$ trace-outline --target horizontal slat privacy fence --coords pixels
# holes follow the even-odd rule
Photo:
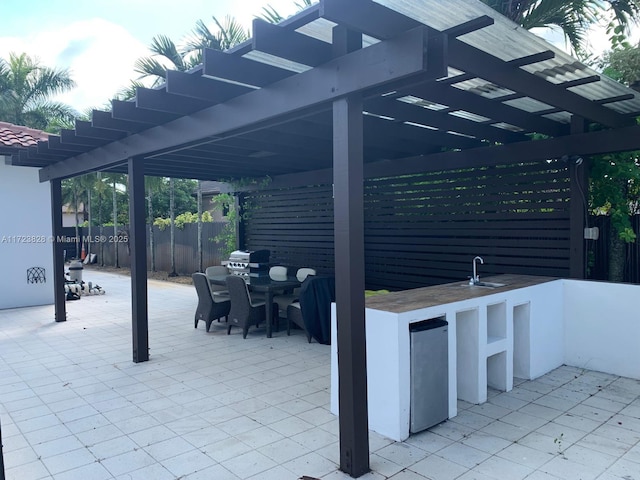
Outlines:
[[[477,255],[483,256],[486,264],[480,267],[480,274],[516,273],[557,276],[569,276],[569,173],[566,162],[553,161],[463,169],[365,180],[365,248],[367,288],[405,289],[465,279],[471,274],[471,259]],[[271,250],[271,261],[289,265],[309,265],[325,273],[333,272],[333,202],[331,184],[248,193],[245,197],[249,214],[245,228],[245,247],[251,250],[265,248]]]
[[[321,273],[332,273],[334,268],[333,215],[333,194],[331,185],[312,185],[287,189],[270,190],[250,193],[245,196],[244,203],[248,217],[245,222],[245,248],[252,250],[265,248],[271,251],[271,262],[299,266],[311,266]]]

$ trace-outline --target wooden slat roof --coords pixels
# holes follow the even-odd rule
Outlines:
[[[584,118],[594,129],[636,133],[634,118],[640,113],[640,94],[601,75],[508,20],[477,0],[379,0],[324,0],[276,26],[255,19],[253,39],[227,52],[206,50],[203,65],[189,72],[169,72],[166,84],[156,89],[139,89],[133,102],[114,101],[112,112],[95,111],[91,122],[78,122],[74,128],[12,156],[13,164],[43,167],[40,180],[63,178],[93,170],[127,170],[123,163],[130,156],[145,162],[145,174],[217,180],[244,177],[276,176],[330,168],[332,164],[331,102],[342,95],[356,92],[364,97],[365,121],[365,163],[402,165],[405,160],[459,152],[471,159],[474,152],[507,147],[536,139],[558,140],[568,154],[588,154],[581,141],[569,142],[571,118]],[[331,33],[341,28],[362,33],[363,50],[336,56]],[[630,144],[613,140],[606,148],[613,150]],[[543,155],[556,151],[535,145]]]

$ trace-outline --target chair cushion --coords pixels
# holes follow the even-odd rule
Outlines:
[[[287,267],[283,266],[272,266],[269,271],[269,275],[272,280],[286,280],[287,278]]]
[[[297,279],[299,282],[303,282],[309,275],[316,275],[316,270],[311,268],[299,268],[296,274]]]

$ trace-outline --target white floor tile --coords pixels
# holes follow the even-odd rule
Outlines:
[[[0,311],[0,321],[12,329],[12,336],[0,334],[0,412],[3,422],[4,456],[8,479],[171,480],[179,477],[190,480],[297,479],[303,475],[332,480],[351,478],[338,469],[340,453],[338,419],[329,412],[330,366],[329,347],[308,343],[301,333],[289,337],[282,331],[267,340],[262,329],[252,331],[246,341],[237,332],[227,337],[224,325],[216,325],[208,335],[183,320],[192,317],[196,299],[193,287],[154,281],[149,281],[151,361],[138,364],[131,362],[130,278],[88,270],[87,274],[109,291],[104,297],[88,297],[68,305],[68,322],[52,324],[50,306]],[[634,478],[640,467],[640,381],[564,366],[530,382],[518,378],[511,393],[488,389],[489,401],[479,406],[458,401],[459,416],[399,443],[370,431],[371,471],[362,480],[444,480],[457,478],[461,480],[553,480]],[[52,325],[35,337],[31,332],[34,326]]]

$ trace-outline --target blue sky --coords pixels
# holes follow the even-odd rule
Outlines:
[[[199,18],[210,23],[212,14],[221,20],[226,15],[232,15],[249,29],[252,20],[267,5],[271,5],[285,17],[297,11],[294,0],[68,0],[0,0],[0,57],[7,58],[10,52],[27,53],[47,66],[69,69],[78,87],[58,98],[81,111],[87,108],[104,106],[111,97],[138,75],[132,70],[135,59],[149,55],[147,47],[156,34],[165,34],[178,42],[188,35]]]

